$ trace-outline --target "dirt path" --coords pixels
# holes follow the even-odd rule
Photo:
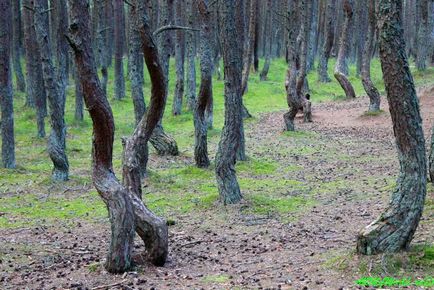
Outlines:
[[[246,126],[248,150],[250,157],[268,158],[278,163],[279,169],[296,165],[298,170],[278,173],[307,185],[310,190],[295,192],[290,188],[278,193],[295,195],[314,201],[314,204],[293,215],[288,224],[273,216],[247,215],[243,210],[244,205],[225,208],[218,206],[205,212],[199,212],[177,216],[176,225],[170,228],[170,257],[165,267],[159,268],[141,262],[136,271],[120,276],[106,274],[100,265],[109,239],[109,227],[106,221],[97,227],[83,223],[60,225],[60,231],[53,226],[13,230],[0,230],[0,239],[6,259],[0,262],[0,288],[11,289],[69,289],[90,289],[103,285],[113,285],[102,289],[202,289],[256,288],[291,289],[345,289],[354,288],[353,281],[362,275],[352,266],[357,264],[359,258],[351,254],[355,246],[355,239],[357,232],[375,218],[386,205],[398,170],[390,119],[384,99],[382,107],[386,111],[378,116],[363,116],[368,103],[366,97],[350,101],[314,105],[314,123],[304,125],[299,118],[296,125],[300,132],[290,136],[283,134],[282,111],[262,116],[260,120]],[[433,242],[434,238],[434,213],[426,212],[413,243]],[[421,103],[425,131],[428,138],[434,112],[434,92],[421,92]],[[137,240],[136,253],[143,253],[143,245]],[[140,263],[144,258],[136,255],[135,260]],[[433,191],[428,193],[428,199],[434,199]]]

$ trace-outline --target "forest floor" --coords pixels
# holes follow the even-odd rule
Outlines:
[[[37,170],[41,157],[25,156],[34,169],[18,168],[7,180],[2,176],[0,203],[0,289],[267,289],[357,289],[356,280],[366,276],[405,278],[426,278],[434,275],[434,188],[429,184],[424,214],[409,252],[368,257],[355,255],[356,234],[377,217],[386,206],[399,170],[387,101],[382,98],[382,113],[373,115],[365,114],[369,101],[366,96],[352,100],[339,100],[315,103],[313,107],[313,123],[303,123],[301,116],[297,118],[296,132],[283,132],[283,111],[277,110],[255,114],[255,118],[246,122],[246,144],[249,161],[237,163],[237,174],[245,200],[241,205],[223,207],[219,202],[213,169],[195,169],[191,150],[182,150],[179,157],[150,156],[150,173],[144,188],[144,201],[155,212],[174,223],[169,228],[170,253],[165,267],[154,267],[146,262],[142,242],[137,238],[134,251],[135,269],[123,275],[108,274],[104,269],[103,262],[111,235],[106,210],[90,182],[90,166],[74,169],[68,185],[52,183]],[[420,101],[426,140],[430,140],[434,111],[434,88],[426,87],[419,90]],[[89,158],[89,139],[84,144],[86,151],[74,143],[70,147],[71,164]],[[214,128],[210,133],[210,156],[214,156],[220,131]]]

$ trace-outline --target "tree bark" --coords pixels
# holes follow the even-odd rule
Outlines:
[[[334,24],[334,20],[336,5],[335,6],[336,0],[328,0],[327,3],[326,16],[324,32],[324,42],[319,56],[318,73],[318,78],[319,82],[327,83],[331,81],[331,80],[328,74],[328,60],[330,56],[333,45],[334,37],[334,31],[335,29]]]
[[[64,87],[61,83],[60,79],[52,60],[53,58],[49,35],[49,30],[46,11],[48,6],[47,0],[35,0],[35,12],[34,21],[37,40],[40,51],[44,82],[45,87],[47,91],[47,96],[49,103],[50,110],[51,130],[48,142],[48,152],[54,166],[51,178],[55,181],[64,181],[68,180],[69,172],[69,165],[66,153],[66,127],[64,118],[65,102],[65,94]]]
[[[416,66],[419,71],[426,71],[426,64],[428,56],[428,51],[430,43],[429,20],[429,5],[428,0],[419,0],[417,4],[419,8],[420,14],[420,24],[418,32],[417,50],[416,61]]]
[[[125,97],[125,84],[123,64],[124,40],[124,32],[125,27],[123,26],[124,10],[124,4],[123,0],[113,0],[114,14],[114,20],[116,24],[114,27],[114,33],[115,55],[115,64],[114,68],[115,80],[115,99],[120,100]]]
[[[196,103],[196,77],[195,56],[196,52],[195,51],[195,40],[193,31],[187,31],[186,34],[187,61],[187,78],[186,82],[187,86],[187,105],[190,110],[194,110]],[[193,0],[186,0],[187,23],[189,27],[194,27],[194,22],[195,24],[193,13]]]
[[[239,5],[236,0],[227,0],[223,1],[219,1],[220,9],[220,17],[222,52],[224,65],[225,85],[225,122],[216,156],[216,178],[221,201],[225,204],[232,204],[240,202],[242,197],[235,172],[236,154],[240,141],[241,128],[242,124],[242,103],[241,84],[242,62],[242,48],[239,41],[237,40],[238,36],[236,28],[236,17],[239,16]]]
[[[21,92],[25,92],[26,88],[24,76],[22,71],[21,62],[21,49],[20,44],[21,26],[21,9],[20,5],[21,1],[19,0],[11,0],[12,6],[13,15],[12,28],[12,55],[13,65],[16,81],[16,86],[17,90]]]
[[[184,70],[185,48],[185,39],[184,34],[185,32],[181,30],[177,30],[175,37],[175,57],[176,75],[176,79],[174,99],[172,106],[172,114],[175,116],[180,115],[182,111],[182,107],[184,91]],[[184,6],[184,0],[177,0],[175,6],[175,13],[176,25],[183,26],[184,24],[184,16],[183,12]]]
[[[429,166],[428,171],[429,169],[430,182],[434,184],[434,127],[433,125],[431,132],[430,152],[429,155]]]
[[[109,8],[107,7],[111,5],[111,1],[104,1],[96,0],[95,2],[97,13],[97,30],[96,47],[97,63],[100,68],[102,78],[101,82],[102,88],[104,92],[104,96],[107,96],[108,70],[109,63],[111,57],[109,49],[108,44],[110,29],[107,16]]]
[[[83,105],[84,107],[83,100],[83,89],[80,81],[79,80],[78,72],[76,67],[73,68],[74,73],[75,91],[75,111],[74,116],[76,121],[83,121]]]
[[[268,74],[271,60],[272,38],[272,20],[273,2],[272,0],[268,0],[267,3],[267,12],[265,20],[264,34],[262,34],[266,37],[264,38],[265,48],[265,59],[263,68],[261,72],[260,73],[260,80],[262,81],[266,81],[267,79]]]
[[[4,1],[0,1],[0,95],[1,117],[1,134],[2,146],[1,150],[2,158],[2,166],[5,168],[16,168],[15,153],[14,122],[13,107],[12,74],[10,60],[11,51],[12,13],[11,4],[10,0],[6,0]]]
[[[118,181],[112,170],[112,157],[114,133],[114,124],[112,112],[110,106],[98,80],[96,66],[93,55],[90,37],[89,8],[87,0],[69,0],[70,14],[71,23],[68,38],[74,52],[81,83],[83,87],[85,102],[93,122],[94,135],[93,144],[93,181],[96,188],[109,210],[112,233],[110,247],[106,263],[106,269],[112,273],[120,273],[131,269],[131,254],[133,247],[134,229],[145,242],[150,260],[157,265],[162,265],[166,261],[168,246],[168,235],[167,226],[164,220],[157,217],[147,209],[140,198],[141,187],[140,176],[137,159],[138,145],[142,142],[146,143],[164,108],[166,96],[165,85],[165,78],[158,60],[158,55],[155,44],[153,43],[147,19],[143,21],[141,32],[143,43],[143,49],[153,85],[150,108],[147,117],[142,119],[131,138],[126,141],[123,161],[124,185]],[[135,0],[136,7],[140,4]],[[154,73],[158,71],[158,76]]]
[[[426,192],[426,166],[425,145],[418,100],[405,51],[405,43],[403,35],[401,18],[402,0],[380,0],[378,16],[380,57],[389,106],[392,119],[400,165],[400,173],[397,183],[397,187],[391,198],[390,204],[378,219],[365,228],[357,237],[357,252],[368,255],[386,252],[395,252],[408,248],[418,225],[423,209]]]
[[[30,107],[36,107],[37,127],[37,136],[41,138],[45,137],[45,121],[44,119],[47,115],[46,92],[44,85],[40,52],[37,41],[34,23],[34,12],[31,10],[34,6],[32,0],[23,0],[22,5],[31,8],[29,9],[23,9],[25,45],[26,49],[26,73],[27,83],[26,90],[27,88],[26,105]]]
[[[195,145],[194,155],[197,168],[198,167],[203,168],[209,167],[210,163],[208,155],[207,142],[207,132],[208,126],[206,118],[206,109],[213,96],[212,85],[213,61],[213,55],[212,51],[214,38],[212,34],[211,25],[211,17],[209,9],[209,4],[207,0],[195,0],[197,9],[199,12],[199,18],[201,23],[200,40],[200,55],[201,77],[201,84],[196,106],[194,111]]]
[[[343,89],[345,93],[347,98],[354,98],[356,97],[354,89],[352,85],[347,76],[348,72],[347,58],[349,46],[349,39],[353,24],[353,0],[343,0],[343,9],[345,16],[344,22],[341,33],[338,56],[335,67],[334,75],[337,80]]]
[[[361,73],[362,79],[362,83],[365,90],[370,99],[369,112],[377,112],[380,110],[380,106],[381,98],[379,92],[372,82],[370,74],[370,70],[371,58],[374,45],[374,40],[376,23],[375,10],[375,0],[369,0],[368,7],[368,24],[363,52],[362,69]]]

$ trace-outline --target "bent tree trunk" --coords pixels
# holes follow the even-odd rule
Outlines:
[[[98,192],[108,208],[112,231],[110,247],[105,266],[110,273],[120,273],[131,269],[131,255],[133,247],[134,229],[145,242],[149,257],[154,264],[161,265],[166,261],[168,246],[168,235],[167,226],[164,220],[157,217],[149,211],[140,199],[140,171],[136,162],[137,152],[135,145],[145,141],[146,143],[165,106],[164,75],[160,74],[159,78],[154,74],[155,70],[161,70],[158,60],[158,55],[151,37],[149,27],[144,20],[143,28],[143,48],[146,60],[153,82],[151,103],[147,119],[143,118],[131,138],[127,140],[124,155],[124,166],[123,170],[125,185],[121,184],[112,171],[112,161],[114,130],[114,122],[111,109],[97,76],[97,69],[92,50],[90,27],[90,19],[87,0],[69,0],[70,15],[71,23],[68,36],[69,42],[74,52],[76,63],[83,89],[85,102],[93,122],[93,182]],[[135,6],[140,5],[135,0]]]
[[[10,36],[11,34],[11,30],[12,14],[10,1],[1,1],[0,4],[0,95],[1,117],[1,133],[2,147],[1,151],[2,157],[2,166],[5,168],[15,168],[15,148],[14,129],[13,104],[11,64],[10,65],[11,44],[12,40]]]
[[[375,31],[376,24],[375,9],[375,0],[369,0],[368,15],[368,29],[366,33],[366,38],[363,51],[362,62],[361,75],[362,79],[362,83],[365,90],[370,99],[370,103],[369,107],[368,112],[378,112],[380,109],[380,104],[381,100],[379,92],[372,82],[370,74],[371,55],[373,50]]]
[[[212,88],[213,58],[212,51],[214,38],[212,34],[211,25],[211,13],[210,13],[207,0],[197,0],[196,3],[201,24],[200,39],[200,55],[201,77],[201,82],[200,89],[194,112],[195,142],[195,147],[194,154],[196,165],[201,168],[209,167],[210,163],[208,155],[207,142],[207,134],[208,126],[205,113],[213,93]]]
[[[324,32],[324,42],[319,56],[318,73],[318,78],[319,82],[324,82],[322,83],[330,82],[331,80],[328,74],[328,59],[329,59],[333,44],[335,27],[334,26],[334,18],[336,11],[335,12],[336,4],[335,6],[336,0],[327,0],[326,16]]]
[[[237,38],[237,31],[234,29],[237,15],[239,15],[239,6],[236,0],[219,1],[221,36],[223,61],[224,63],[225,87],[225,120],[220,142],[216,156],[216,176],[220,199],[225,204],[231,204],[238,203],[242,198],[235,171],[236,153],[240,142],[240,138],[242,122],[241,80],[242,66],[242,48]]]
[[[337,80],[343,89],[345,93],[347,98],[354,98],[356,97],[354,89],[352,85],[347,76],[347,59],[349,44],[349,40],[351,31],[353,24],[353,0],[343,0],[343,9],[345,18],[341,34],[338,55],[335,67],[334,75]]]
[[[52,60],[53,56],[50,43],[47,17],[47,0],[35,0],[35,14],[34,16],[36,35],[40,51],[44,82],[49,103],[51,126],[51,130],[48,142],[48,152],[54,166],[52,174],[52,179],[56,181],[64,181],[68,180],[69,172],[69,165],[66,153],[66,127],[64,118],[65,102],[65,97],[64,86],[60,85],[57,72]]]
[[[405,51],[405,43],[402,29],[401,18],[402,0],[380,0],[378,16],[380,57],[389,106],[392,119],[400,165],[400,173],[397,183],[397,187],[387,208],[378,219],[365,228],[357,237],[357,251],[362,254],[375,254],[385,252],[394,252],[408,248],[418,225],[423,209],[426,192],[426,162],[424,138],[418,100]]]

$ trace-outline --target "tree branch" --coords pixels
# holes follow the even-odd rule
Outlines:
[[[155,37],[159,34],[165,31],[170,30],[185,30],[200,31],[199,29],[188,27],[173,25],[169,25],[161,27],[160,28],[153,32],[153,36]]]

